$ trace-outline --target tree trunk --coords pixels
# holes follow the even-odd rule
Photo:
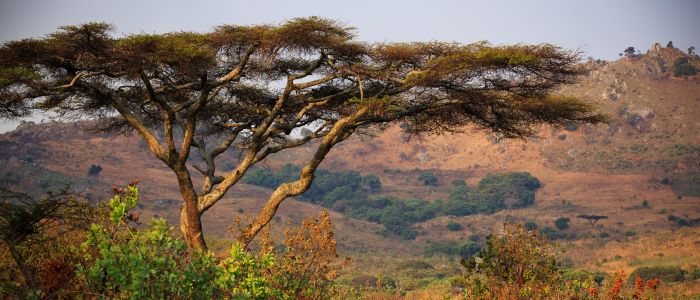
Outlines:
[[[197,203],[198,199],[188,171],[182,166],[175,171],[177,176],[181,194],[183,199],[183,205],[181,209],[180,222],[180,229],[189,248],[195,250],[206,251],[207,247],[204,238],[201,221],[201,215],[199,212]]]
[[[314,173],[329,152],[333,146],[347,138],[354,128],[348,126],[369,111],[366,107],[352,115],[339,120],[336,123],[325,137],[321,141],[316,151],[313,156],[306,164],[301,171],[299,179],[293,182],[285,183],[281,184],[272,194],[261,211],[245,229],[241,233],[238,240],[244,248],[248,246],[262,228],[267,225],[271,221],[280,205],[286,198],[296,196],[302,194],[310,187],[314,177]]]
[[[25,263],[24,259],[16,248],[11,242],[8,242],[7,245],[13,258],[17,264],[19,268],[25,279],[26,284],[31,290],[35,291],[37,290],[37,286],[32,273],[28,266]]]

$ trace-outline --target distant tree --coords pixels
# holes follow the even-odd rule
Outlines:
[[[583,219],[588,221],[591,225],[591,226],[595,226],[596,223],[600,220],[604,219],[608,219],[608,216],[596,215],[587,215],[581,214],[583,215],[578,215],[577,218]]]
[[[561,217],[557,219],[556,219],[554,223],[558,230],[565,230],[569,228],[569,226],[570,218],[565,217]]]
[[[631,46],[627,48],[623,51],[625,56],[626,57],[631,58],[636,56],[636,52],[634,47]]]
[[[362,183],[370,192],[371,193],[378,193],[380,192],[382,188],[382,184],[380,178],[375,175],[367,175],[362,178]]]
[[[439,185],[439,183],[438,179],[434,174],[433,172],[429,171],[425,171],[420,174],[417,179],[425,185],[435,186]]]
[[[690,56],[694,56],[695,54],[694,52],[695,48],[696,47],[692,46],[687,49],[689,57]]]
[[[680,57],[674,61],[673,66],[673,70],[674,76],[679,76],[677,77],[695,75],[697,72],[696,68],[691,64],[690,63],[687,57]]]
[[[88,176],[99,176],[99,174],[102,170],[102,167],[99,165],[91,165],[91,166],[88,170]]]
[[[669,41],[666,46],[668,48],[674,48],[673,42],[671,41]]]
[[[98,119],[102,129],[123,132],[135,131],[146,143],[147,148],[171,170],[178,183],[183,203],[180,213],[180,229],[188,247],[206,250],[201,220],[203,214],[220,200],[252,167],[272,154],[315,141],[310,159],[304,162],[294,182],[281,182],[237,238],[245,246],[272,220],[284,199],[302,194],[311,187],[315,171],[334,146],[373,124],[409,124],[409,134],[446,133],[470,125],[511,138],[525,137],[534,134],[538,124],[562,125],[571,122],[600,122],[604,117],[594,112],[591,105],[578,99],[553,93],[563,85],[574,83],[584,70],[578,64],[579,54],[546,44],[536,45],[492,46],[484,42],[466,45],[436,42],[422,43],[365,43],[355,40],[354,30],[331,20],[311,17],[291,20],[280,25],[220,26],[207,33],[179,32],[160,34],[136,34],[117,37],[111,35],[113,27],[102,22],[63,27],[43,38],[6,42],[0,49],[0,116],[8,118],[23,117],[35,111],[51,111],[66,116]],[[217,157],[231,148],[240,149],[241,155],[234,170],[224,173],[217,172]],[[312,134],[302,137],[291,134],[301,128],[313,128]],[[202,182],[195,188],[192,171],[201,173]],[[205,164],[199,166],[190,159],[198,155]]]

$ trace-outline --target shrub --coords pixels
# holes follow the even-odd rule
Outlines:
[[[434,173],[430,171],[426,171],[421,173],[418,177],[418,181],[422,182],[425,185],[431,186],[435,186],[439,185],[438,179],[434,174]]]
[[[696,219],[686,219],[673,215],[669,215],[667,219],[668,219],[668,221],[672,222],[681,227],[686,227],[697,226],[700,222],[700,218]]]
[[[556,219],[554,223],[558,230],[565,230],[569,228],[569,226],[570,218],[565,217],[561,217],[557,219]]]
[[[326,298],[333,294],[333,284],[339,273],[342,266],[338,259],[337,246],[329,214],[324,209],[317,218],[305,218],[300,227],[284,229],[284,242],[280,247],[276,247],[271,243],[262,243],[263,249],[282,249],[275,252],[275,264],[269,268],[273,286],[284,292],[285,297],[291,299],[319,299]],[[269,237],[269,227],[261,239],[267,241]]]
[[[674,76],[688,76],[695,75],[697,72],[695,67],[691,64],[690,63],[687,57],[680,57],[674,61],[673,66],[673,70]]]
[[[187,254],[185,243],[172,235],[173,228],[163,219],[153,219],[146,231],[136,231],[134,214],[130,211],[138,204],[138,190],[134,185],[130,185],[109,201],[109,224],[93,224],[88,233],[88,237],[81,247],[84,260],[78,264],[77,272],[86,285],[86,289],[90,292],[112,298],[192,298],[197,299],[223,297],[264,299],[275,296],[282,296],[281,291],[274,289],[264,273],[273,265],[273,257],[269,255],[255,257],[236,246],[232,247],[229,255],[218,263],[212,254],[198,252]]]
[[[593,279],[597,285],[601,285],[604,279],[609,276],[607,273],[599,271],[592,272],[587,270],[581,269],[574,270],[568,270],[563,273],[562,279],[567,280],[572,280],[570,281],[577,280],[583,282],[590,278],[594,278]]]
[[[537,229],[538,228],[537,224],[533,221],[531,220],[527,220],[523,225],[523,227],[527,230],[528,230],[532,231]]]
[[[659,279],[663,282],[679,282],[683,281],[687,272],[679,267],[677,266],[648,266],[646,267],[640,267],[633,271],[628,280],[629,283],[634,283],[635,278],[638,276],[645,280],[655,279]]]
[[[381,192],[382,184],[379,178],[375,175],[368,175],[363,177],[362,178],[362,185],[369,190],[370,193],[377,193]]]
[[[554,285],[559,279],[558,256],[559,248],[547,243],[546,239],[540,236],[535,232],[525,230],[521,225],[506,225],[502,232],[489,238],[483,248],[471,258],[462,260],[462,264],[468,271],[471,281],[477,280],[484,284],[477,276],[481,275],[486,277],[486,285],[494,289],[509,287],[516,289],[516,294],[526,291],[540,291],[545,287]],[[487,296],[488,288],[484,287],[485,291],[478,288],[470,290],[476,298],[495,298],[493,294]]]
[[[88,176],[98,176],[101,171],[103,170],[101,166],[99,165],[91,165],[91,166],[88,170]]]
[[[446,226],[449,231],[458,231],[462,229],[462,227],[459,223],[453,222],[449,222]]]
[[[465,186],[467,185],[465,181],[466,180],[460,179],[453,179],[451,183],[453,187]]]

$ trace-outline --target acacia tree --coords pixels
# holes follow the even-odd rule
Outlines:
[[[445,133],[470,125],[511,138],[532,135],[536,124],[564,125],[573,122],[598,122],[603,118],[592,111],[592,106],[577,99],[552,93],[561,85],[573,83],[583,70],[577,66],[578,53],[547,45],[492,46],[484,42],[466,45],[453,43],[366,43],[354,40],[354,29],[326,19],[312,17],[294,19],[278,25],[243,26],[225,25],[206,33],[181,32],[162,34],[136,34],[118,38],[110,35],[113,26],[102,23],[67,26],[43,38],[7,42],[0,49],[0,113],[5,117],[20,117],[37,110],[54,112],[66,117],[101,119],[104,129],[136,131],[146,143],[150,151],[173,171],[178,181],[182,199],[180,228],[188,246],[206,250],[201,223],[201,215],[219,201],[252,166],[274,153],[311,143],[316,150],[300,171],[298,180],[281,184],[273,192],[262,209],[244,229],[238,240],[247,245],[271,219],[284,199],[301,194],[311,186],[314,172],[332,148],[355,133],[372,125],[406,122],[411,133]],[[232,171],[222,173],[216,169],[222,154],[233,147],[243,153]],[[204,178],[196,190],[191,172],[200,172]],[[192,158],[197,155],[205,162],[202,166],[194,164]],[[301,129],[311,130],[303,135],[294,134]]]

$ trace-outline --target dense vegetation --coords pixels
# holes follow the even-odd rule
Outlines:
[[[505,209],[514,209],[526,207],[534,204],[536,191],[541,185],[537,178],[525,172],[517,172],[487,175],[474,187],[470,187],[462,180],[455,180],[448,201],[435,201],[431,202],[419,199],[402,199],[378,194],[381,190],[381,180],[375,175],[362,175],[356,171],[342,171],[336,172],[320,169],[316,173],[316,177],[308,191],[300,196],[301,200],[315,203],[357,219],[366,220],[384,225],[383,233],[392,234],[404,239],[413,239],[419,234],[411,225],[444,215],[461,216],[482,213],[489,214]],[[299,167],[288,164],[276,172],[262,167],[248,172],[243,179],[246,183],[274,189],[281,183],[295,181],[299,173]],[[422,172],[417,179],[426,185],[438,185],[437,177],[431,172]]]
[[[140,225],[135,209],[139,201],[139,190],[133,184],[123,188],[114,188],[115,196],[107,203],[95,208],[76,200],[70,194],[50,195],[50,200],[19,201],[28,197],[21,194],[2,194],[4,212],[0,215],[0,234],[3,252],[7,246],[13,254],[11,258],[0,256],[0,297],[39,299],[101,298],[118,299],[272,299],[327,298],[334,293],[333,280],[337,277],[340,265],[328,213],[322,213],[320,217],[303,220],[302,226],[286,230],[283,243],[276,246],[267,234],[261,242],[259,254],[244,249],[237,243],[231,244],[225,252],[217,256],[210,252],[188,250],[182,238],[172,233],[174,228],[162,219],[151,219],[145,228]],[[71,231],[56,231],[70,225]]]

